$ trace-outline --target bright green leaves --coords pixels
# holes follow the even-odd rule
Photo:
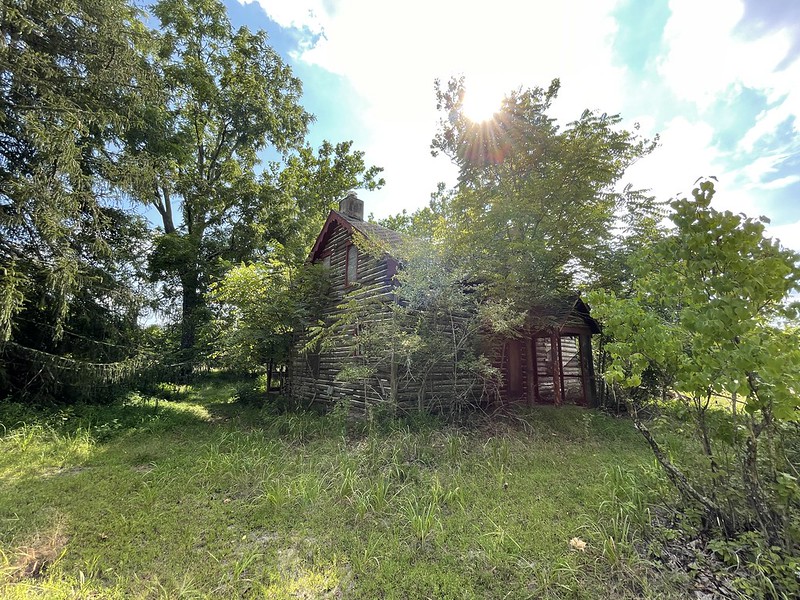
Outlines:
[[[702,181],[694,191],[692,200],[682,198],[672,202],[674,228],[648,249],[642,250],[631,258],[635,279],[631,298],[620,298],[602,291],[590,295],[594,315],[603,322],[606,332],[615,340],[608,346],[613,360],[606,378],[632,388],[638,385],[642,372],[650,363],[671,374],[676,389],[691,396],[738,393],[752,412],[768,407],[778,419],[796,419],[800,381],[800,341],[795,328],[785,327],[784,319],[792,313],[786,308],[786,298],[800,283],[799,255],[764,237],[764,223],[709,207],[715,191],[712,181]]]
[[[240,371],[262,368],[269,362],[281,364],[288,360],[292,334],[318,315],[327,298],[329,280],[327,272],[319,265],[297,269],[277,258],[262,263],[242,264],[229,270],[221,280],[211,286],[210,297],[217,317],[208,325],[215,340],[214,357],[229,368]]]
[[[11,337],[13,317],[23,309],[25,302],[25,290],[31,284],[25,273],[18,270],[16,261],[12,260],[9,264],[0,268],[0,342],[8,341]]]
[[[156,49],[150,58],[161,77],[161,101],[155,106],[143,106],[140,127],[128,134],[124,163],[135,175],[127,179],[127,189],[138,201],[153,206],[160,214],[164,231],[151,261],[152,270],[166,275],[181,273],[176,290],[183,299],[181,347],[188,349],[194,345],[195,331],[206,313],[202,294],[232,265],[244,261],[281,259],[288,268],[300,263],[332,204],[349,189],[362,186],[370,188],[380,185],[379,169],[365,166],[362,153],[352,150],[351,143],[332,144],[325,142],[316,154],[304,140],[313,117],[301,105],[302,84],[268,42],[265,31],[234,30],[221,0],[161,0],[151,9],[160,22],[160,30],[151,32]],[[280,159],[260,169],[261,152],[269,148]]]
[[[646,371],[659,377],[662,390],[676,393],[695,426],[695,441],[705,461],[680,469],[669,460],[642,423],[637,422],[665,470],[686,500],[703,505],[709,521],[719,523],[725,537],[757,527],[769,545],[793,553],[791,514],[798,508],[794,476],[784,477],[794,459],[783,433],[793,430],[786,423],[800,419],[800,339],[797,327],[787,319],[794,311],[786,307],[787,298],[800,282],[799,255],[764,237],[764,223],[710,207],[715,190],[712,182],[705,180],[693,192],[693,199],[680,198],[671,203],[674,227],[632,255],[632,288],[626,298],[602,290],[589,295],[595,317],[601,321],[611,342],[607,344],[610,362],[605,379],[631,389],[639,386]],[[731,412],[709,410],[719,398],[729,398]],[[708,488],[707,497],[696,490]]]
[[[578,283],[607,269],[608,247],[613,239],[617,211],[637,206],[637,222],[652,213],[652,203],[630,188],[617,189],[626,167],[653,149],[653,144],[620,127],[621,117],[585,111],[579,118],[561,128],[548,113],[560,86],[557,79],[547,88],[519,89],[508,94],[492,121],[472,123],[463,113],[464,80],[452,79],[446,84],[436,82],[437,106],[442,114],[438,132],[431,143],[433,152],[448,155],[459,168],[459,186],[441,209],[445,227],[439,227],[437,233],[466,264],[476,277],[488,283],[487,290],[497,297],[512,298],[521,308],[530,304],[530,298],[540,298],[567,290],[573,292]]]
[[[0,74],[0,125],[2,132],[0,147],[0,268],[3,275],[0,314],[0,331],[9,336],[13,317],[22,309],[44,301],[56,308],[45,329],[57,338],[70,305],[92,281],[87,273],[112,254],[105,198],[111,179],[114,147],[132,120],[132,104],[152,96],[151,75],[139,52],[142,32],[135,9],[122,0],[5,0],[0,11]],[[22,278],[32,284],[24,288],[17,284]],[[49,341],[42,340],[37,347],[43,348]]]

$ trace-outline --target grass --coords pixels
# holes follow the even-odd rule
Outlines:
[[[15,598],[505,598],[686,597],[678,582],[666,578],[628,552],[639,526],[633,516],[644,501],[632,491],[628,474],[651,463],[651,455],[628,421],[577,408],[538,408],[507,420],[481,420],[460,429],[430,419],[370,426],[349,424],[341,415],[280,414],[235,402],[233,384],[212,379],[201,385],[170,389],[170,402],[135,396],[120,405],[34,413],[14,403],[0,406],[0,597]],[[569,547],[574,536],[589,542],[584,552]]]

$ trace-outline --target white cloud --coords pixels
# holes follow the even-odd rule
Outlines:
[[[672,0],[670,4],[671,16],[664,30],[664,40],[669,50],[659,63],[659,71],[678,97],[692,101],[705,108],[732,86],[737,84],[767,92],[769,101],[776,101],[782,95],[781,85],[776,85],[782,78],[774,72],[793,43],[789,31],[746,40],[737,34],[734,30],[744,13],[743,3],[730,0],[708,0],[701,2],[690,0]]]
[[[612,15],[616,1],[519,2],[512,0],[495,0],[491,3],[456,0],[408,0],[402,3],[367,0],[238,0],[243,3],[257,2],[278,25],[292,28],[301,39],[295,58],[344,77],[363,103],[359,129],[369,132],[355,141],[369,162],[385,167],[386,189],[366,196],[368,210],[379,216],[424,205],[439,180],[454,181],[456,170],[445,158],[432,159],[428,148],[437,122],[432,80],[464,73],[468,86],[494,91],[498,97],[517,86],[547,86],[552,78],[559,77],[563,86],[553,114],[563,121],[577,118],[585,107],[609,112],[630,111],[642,125],[642,132],[651,136],[667,115],[658,150],[632,167],[628,177],[635,185],[652,189],[660,199],[689,193],[698,176],[718,175],[718,207],[758,215],[757,191],[783,188],[797,181],[793,175],[779,176],[780,162],[798,152],[798,142],[780,143],[775,140],[776,128],[793,116],[800,116],[800,59],[779,72],[777,68],[793,40],[788,29],[744,40],[735,29],[744,11],[740,2],[728,0],[672,0],[663,38],[664,54],[655,61],[656,73],[662,80],[661,96],[654,96],[652,82],[629,80],[630,72],[616,64],[612,46],[618,25]],[[708,108],[721,98],[730,101],[730,111],[738,110],[735,99],[744,87],[760,91],[770,104],[731,155],[720,152]],[[699,116],[677,114],[669,103],[673,97],[697,106]],[[737,170],[730,166],[733,157],[742,162],[758,145],[762,157]],[[349,102],[348,98],[331,96],[330,102]]]
[[[795,175],[788,176],[772,180],[760,186],[764,189],[769,190],[781,189],[789,186],[795,183],[800,182],[800,176]]]
[[[649,188],[658,199],[665,200],[680,195],[689,194],[698,177],[718,176],[722,175],[723,167],[720,163],[721,155],[712,145],[713,131],[710,125],[702,122],[691,122],[684,117],[675,117],[661,131],[659,145],[651,155],[642,159],[628,170],[627,176],[636,187]]]
[[[736,95],[745,87],[763,93],[770,106],[759,115],[755,124],[738,143],[739,152],[750,153],[761,139],[772,137],[779,126],[791,117],[800,118],[800,92],[796,83],[800,80],[800,60],[781,68],[786,55],[795,42],[793,29],[789,26],[759,37],[745,38],[738,34],[736,27],[744,13],[744,6],[741,2],[728,0],[707,0],[703,2],[692,0],[672,0],[670,4],[671,16],[664,30],[664,40],[668,50],[659,62],[659,72],[676,97],[693,102],[701,111],[708,109],[715,101],[729,94]],[[795,133],[800,124],[795,122]]]
[[[564,119],[576,119],[585,108],[597,108],[614,113],[622,107],[624,72],[612,64],[611,43],[617,26],[610,16],[611,1],[585,3],[581,1],[534,3],[498,0],[489,4],[459,0],[388,2],[349,0],[331,3],[288,0],[257,0],[268,15],[280,24],[322,33],[317,43],[300,54],[299,59],[345,77],[367,105],[362,117],[369,139],[356,140],[356,146],[366,150],[368,160],[386,168],[387,189],[367,199],[367,208],[380,216],[406,208],[413,209],[426,204],[438,180],[454,181],[455,170],[445,158],[432,159],[429,148],[437,123],[433,81],[464,73],[468,86],[494,90],[499,101],[503,94],[519,86],[547,86],[555,76],[562,80],[562,90],[553,112]]]
[[[745,11],[742,2],[727,0],[710,0],[703,2],[688,0],[670,0],[671,15],[665,27],[663,40],[666,50],[658,62],[658,71],[664,83],[677,98],[695,104],[700,115],[691,127],[680,127],[670,135],[671,123],[663,134],[665,150],[670,136],[674,139],[673,150],[660,157],[658,163],[668,171],[681,170],[689,160],[697,161],[698,167],[709,161],[719,181],[715,206],[752,215],[760,215],[759,198],[761,192],[780,190],[800,180],[797,175],[780,176],[781,165],[800,150],[800,144],[789,136],[783,139],[778,136],[778,128],[794,116],[794,133],[800,125],[800,60],[785,66],[781,64],[795,40],[790,27],[746,39],[739,34],[737,27]],[[739,95],[746,87],[765,96],[769,107],[756,117],[756,122],[739,141],[734,151],[726,154],[715,150],[712,130],[708,124],[717,116],[708,109],[719,100],[728,112],[723,120],[736,122]],[[731,167],[733,160],[746,166],[739,168]],[[703,150],[696,146],[705,137]],[[658,182],[659,172],[649,174]],[[757,147],[758,155],[751,156]]]
[[[684,117],[675,117],[662,129],[659,147],[649,156],[639,161],[628,170],[627,177],[635,186],[650,189],[657,199],[666,200],[680,196],[689,196],[699,178],[716,177],[713,205],[719,210],[729,210],[734,213],[743,213],[751,217],[760,215],[765,211],[759,205],[759,192],[784,187],[800,180],[800,177],[790,176],[762,184],[763,179],[774,173],[783,157],[768,156],[756,160],[740,169],[732,169],[727,166],[727,157],[713,145],[714,128],[702,121],[690,121]]]
[[[295,1],[273,0],[238,0],[240,4],[246,5],[255,3],[259,4],[267,15],[276,23],[282,27],[303,30],[316,34],[321,33],[327,20],[328,14],[323,0],[299,0]]]
[[[789,248],[800,253],[800,221],[792,223],[788,223],[781,225],[775,225],[769,224],[766,228],[766,234],[771,237],[779,239],[783,247]]]
[[[767,178],[776,173],[781,164],[787,157],[785,154],[770,154],[754,159],[752,162],[741,169],[741,173],[749,187],[763,187],[762,182]]]

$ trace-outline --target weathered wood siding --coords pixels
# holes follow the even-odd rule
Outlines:
[[[346,364],[356,365],[360,362],[354,331],[337,331],[331,349],[314,354],[306,354],[296,351],[292,361],[289,392],[295,401],[304,405],[315,403],[332,405],[344,399],[348,400],[353,411],[365,413],[368,407],[383,406],[392,411],[445,410],[455,397],[466,397],[475,386],[475,380],[457,371],[451,361],[440,361],[434,364],[416,365],[413,374],[407,365],[394,364],[390,358],[378,364],[375,374],[366,381],[354,382],[340,381],[337,377]],[[352,232],[343,226],[337,225],[318,254],[321,262],[330,263],[331,291],[322,319],[326,325],[332,325],[344,310],[339,306],[349,299],[369,306],[369,314],[362,324],[364,327],[377,326],[384,320],[392,318],[391,304],[395,301],[393,276],[395,268],[390,259],[373,257],[359,251],[356,285],[345,284],[348,267],[348,251],[352,244]],[[301,349],[309,338],[302,335],[295,347]]]
[[[591,353],[591,335],[597,327],[588,315],[588,308],[576,297],[542,320],[532,308],[528,338],[499,340],[485,339],[484,353],[503,375],[500,387],[487,390],[481,388],[473,375],[459,370],[452,356],[432,363],[430,357],[421,357],[413,366],[393,358],[389,348],[383,348],[378,362],[368,351],[362,355],[357,345],[358,336],[355,327],[343,326],[335,333],[329,349],[315,353],[300,353],[309,338],[304,333],[297,341],[289,375],[289,393],[297,403],[307,406],[316,403],[330,406],[347,399],[353,412],[363,414],[371,407],[384,407],[390,411],[450,411],[465,403],[496,400],[531,404],[571,402],[592,405],[596,396]],[[353,269],[347,254],[353,244],[353,227],[385,237],[398,234],[333,211],[312,251],[313,259],[329,267],[331,290],[326,306],[319,317],[328,327],[337,322],[344,310],[340,305],[351,300],[357,302],[365,313],[358,326],[374,332],[386,321],[394,318],[393,303],[397,301],[393,278],[397,266],[393,259],[374,257],[359,250],[357,268]],[[375,372],[365,380],[354,382],[339,380],[340,373],[348,366],[358,366],[368,362]],[[435,328],[444,331],[454,323],[448,319],[434,319]],[[351,280],[355,271],[356,283]]]
[[[357,351],[351,332],[340,332],[334,349],[313,355],[296,352],[292,364],[290,393],[295,400],[304,404],[318,403],[332,404],[344,398],[352,398],[356,395],[363,399],[365,394],[362,384],[338,381],[336,377],[346,362],[351,361]],[[346,294],[358,301],[373,297],[385,297],[388,302],[394,289],[388,274],[387,262],[358,252],[357,280],[355,284],[346,285],[347,255],[352,242],[351,232],[344,227],[337,225],[320,253],[330,265],[331,288],[329,300],[321,319],[329,326],[341,313],[339,306],[344,302]],[[367,385],[366,396],[377,402],[382,398]],[[304,346],[308,338],[303,335],[296,346],[300,348]],[[378,385],[389,382],[375,381]]]

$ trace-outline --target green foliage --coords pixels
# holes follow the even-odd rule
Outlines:
[[[709,207],[714,191],[711,181],[704,181],[694,192],[694,200],[680,199],[672,203],[675,229],[633,257],[635,279],[633,297],[623,299],[602,291],[589,296],[595,311],[616,340],[607,347],[614,361],[606,377],[630,387],[639,386],[644,369],[652,362],[667,370],[673,379],[675,390],[693,397],[738,394],[751,414],[767,409],[779,420],[796,420],[800,415],[797,411],[795,390],[800,382],[800,355],[797,344],[797,329],[787,324],[797,313],[786,302],[788,295],[800,282],[799,258],[795,252],[780,248],[778,242],[764,237],[764,223]]]
[[[321,266],[311,266],[295,269],[278,259],[231,268],[211,289],[210,298],[215,304],[217,318],[212,322],[215,352],[212,356],[227,368],[241,372],[263,369],[269,362],[278,365],[287,364],[293,333],[318,313],[328,294],[329,283],[327,275]]]
[[[796,597],[800,594],[800,580],[797,573],[800,568],[800,556],[786,556],[780,547],[768,547],[761,536],[754,532],[747,532],[731,540],[714,540],[709,543],[709,547],[724,563],[728,568],[736,569],[744,565],[747,569],[747,576],[737,575],[733,580],[734,587],[747,598],[767,598],[786,599]]]
[[[203,295],[231,264],[257,259],[272,260],[288,250],[294,267],[309,241],[309,230],[319,227],[330,204],[350,187],[380,185],[376,179],[379,169],[365,167],[362,153],[353,151],[349,142],[334,145],[324,141],[316,155],[303,141],[313,117],[299,104],[303,86],[269,43],[265,32],[233,28],[220,0],[162,0],[153,7],[153,13],[160,21],[160,31],[152,33],[157,41],[152,60],[161,75],[162,103],[143,107],[147,117],[139,129],[129,132],[126,141],[124,166],[128,175],[127,188],[136,199],[155,208],[161,216],[163,232],[151,257],[151,270],[181,300],[181,347],[186,350],[195,348],[197,331],[207,319]],[[270,163],[268,169],[259,173],[260,153],[268,149],[276,152],[283,161]]]
[[[12,0],[3,4],[0,21],[4,41],[0,50],[0,124],[0,342],[10,342],[0,357],[10,376],[0,384],[0,394],[11,393],[19,397],[60,398],[89,397],[97,391],[89,388],[107,377],[70,377],[78,372],[98,374],[98,363],[109,371],[139,353],[137,320],[144,305],[144,288],[134,286],[142,268],[141,255],[148,238],[144,220],[123,210],[112,200],[117,179],[117,151],[124,133],[136,125],[138,114],[134,107],[155,97],[155,76],[141,56],[148,39],[135,9],[123,0],[44,2],[36,0]],[[65,359],[73,366],[63,370]]]
[[[642,424],[638,423],[673,482],[687,499],[720,526],[728,538],[755,529],[762,535],[766,546],[779,548],[783,560],[798,548],[797,524],[800,512],[793,466],[797,459],[793,438],[800,415],[796,390],[800,389],[800,351],[795,306],[787,301],[800,282],[800,256],[764,236],[764,221],[713,209],[710,204],[715,192],[713,182],[704,180],[695,188],[691,199],[681,198],[671,203],[674,229],[666,230],[656,242],[631,254],[633,285],[630,297],[619,297],[612,292],[598,291],[588,297],[612,341],[605,346],[611,361],[604,375],[609,381],[631,389],[641,385],[645,370],[654,368],[663,375],[663,382],[677,396],[699,448],[700,458],[677,469]],[[718,399],[729,402],[729,412],[721,413],[713,403]]]
[[[309,249],[315,240],[330,210],[339,207],[335,204],[347,190],[358,188],[373,190],[383,186],[385,182],[379,175],[383,169],[365,164],[363,152],[352,150],[352,141],[333,144],[325,140],[315,153],[312,148],[305,146],[287,158],[285,164],[271,163],[269,179],[265,178],[262,195],[266,200],[268,211],[258,222],[267,224],[269,232],[273,239],[280,243],[287,253],[298,265],[305,261]]]
[[[478,330],[489,323],[489,317],[499,318],[500,313],[507,315],[502,306],[492,303],[482,306],[476,286],[470,284],[463,269],[442,244],[414,239],[392,249],[392,256],[400,261],[401,267],[395,277],[397,284],[392,296],[376,294],[372,290],[357,286],[347,292],[338,307],[334,318],[311,327],[306,352],[327,351],[344,346],[354,348],[353,355],[343,366],[337,377],[340,381],[360,382],[378,392],[389,407],[395,407],[398,389],[391,381],[413,381],[418,394],[417,409],[456,415],[479,400],[484,387],[495,389],[499,375],[478,350]],[[383,259],[387,249],[379,242],[357,236],[354,241],[362,254]],[[435,401],[424,400],[425,389],[431,381],[436,381]],[[378,373],[391,373],[388,387],[381,382]]]
[[[492,120],[474,124],[463,114],[464,82],[453,78],[446,84],[436,83],[437,107],[443,115],[431,146],[434,154],[443,153],[453,159],[460,171],[458,187],[450,197],[442,196],[417,218],[426,223],[437,214],[439,235],[467,266],[473,277],[487,283],[487,292],[496,298],[511,298],[520,309],[529,309],[530,298],[542,299],[561,291],[573,291],[578,281],[597,276],[607,267],[603,250],[611,241],[618,212],[636,208],[637,219],[647,219],[655,208],[651,200],[628,187],[618,191],[625,168],[652,150],[655,143],[642,139],[636,134],[619,128],[621,117],[584,111],[580,118],[561,128],[548,113],[561,85],[555,79],[548,88],[519,89],[508,94]]]
[[[182,292],[182,348],[193,348],[202,312],[202,291],[208,284],[214,259],[227,244],[237,205],[258,194],[254,169],[258,161],[257,152],[269,144],[283,152],[301,143],[311,118],[298,103],[302,86],[267,42],[264,31],[252,33],[246,27],[234,32],[222,3],[215,0],[163,0],[152,8],[162,27],[154,36],[156,43],[152,60],[160,75],[161,103],[141,107],[147,117],[140,128],[127,133],[124,164],[129,192],[140,201],[154,206],[162,217],[164,240],[159,240],[151,267],[155,274],[170,274]],[[180,209],[179,222],[172,211]]]

